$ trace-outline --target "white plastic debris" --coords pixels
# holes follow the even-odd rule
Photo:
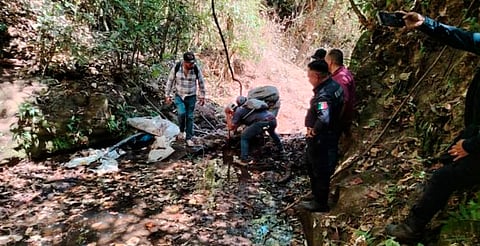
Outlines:
[[[118,163],[115,159],[109,158],[102,158],[100,161],[101,163],[102,164],[95,169],[92,169],[92,171],[98,174],[102,174],[106,173],[117,172],[119,171],[118,167]]]
[[[64,164],[65,167],[72,168],[82,165],[86,166],[98,161],[102,164],[94,169],[90,169],[90,170],[100,174],[118,171],[118,162],[115,160],[127,152],[119,148],[123,145],[136,138],[148,133],[156,136],[147,160],[149,163],[163,160],[172,154],[175,150],[170,145],[170,144],[180,132],[178,126],[168,120],[163,119],[158,116],[156,117],[138,117],[127,119],[127,123],[133,127],[143,131],[135,134],[124,139],[106,150],[90,150],[88,156],[75,158]]]
[[[123,150],[119,148],[116,149],[114,149],[108,152],[105,156],[109,158],[116,159],[125,154],[127,153]]]
[[[24,238],[22,236],[18,235],[7,235],[3,236],[0,236],[0,245],[6,245],[10,243],[15,243],[20,241]]]
[[[171,147],[165,136],[160,136],[162,137],[155,137],[155,141],[152,145],[151,147],[152,149],[149,153],[147,162],[150,163],[164,160],[166,158],[172,154],[175,150]]]
[[[175,136],[179,134],[180,130],[178,126],[169,120],[163,119],[159,116],[154,117],[136,117],[127,119],[127,123],[131,126],[135,128],[157,136],[165,136],[167,141],[169,142],[175,139]]]
[[[89,153],[89,155],[85,157],[80,157],[73,159],[68,162],[64,164],[65,167],[70,168],[76,167],[82,165],[89,165],[89,164],[94,162],[101,158],[104,154],[104,152],[100,150],[90,150]]]

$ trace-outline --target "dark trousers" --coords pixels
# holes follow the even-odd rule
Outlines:
[[[241,137],[241,159],[247,159],[249,154],[249,144],[251,139],[258,135],[264,133],[262,132],[267,131],[279,150],[283,147],[280,139],[278,135],[276,134],[275,130],[277,126],[277,123],[275,119],[273,119],[269,121],[261,121],[255,122],[250,125],[242,132]]]
[[[456,191],[468,189],[480,184],[480,155],[473,155],[471,154],[453,163],[453,158],[450,159],[450,163],[435,171],[432,175],[426,186],[425,190],[420,200],[413,207],[407,220],[408,224],[418,230],[423,229],[428,222],[432,219],[434,215],[446,205],[450,196]],[[458,137],[457,139],[465,138],[463,137]]]
[[[307,139],[306,157],[307,171],[310,178],[311,189],[315,200],[323,206],[328,206],[328,200],[330,183],[330,179],[334,172],[338,161],[338,144],[339,134],[335,133],[324,134],[320,134],[311,139]]]

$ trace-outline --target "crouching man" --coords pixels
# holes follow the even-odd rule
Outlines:
[[[269,108],[253,109],[246,106],[247,98],[243,96],[238,96],[236,102],[236,106],[232,107],[228,107],[224,110],[227,116],[227,127],[234,132],[241,125],[246,125],[246,128],[242,132],[240,141],[241,151],[240,159],[242,164],[248,164],[253,162],[249,155],[249,149],[250,141],[258,135],[262,134],[266,130],[274,142],[276,146],[277,151],[283,152],[283,146],[279,137],[275,131],[277,124],[276,116],[267,109]]]

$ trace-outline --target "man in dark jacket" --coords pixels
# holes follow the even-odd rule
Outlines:
[[[455,140],[451,147],[447,151],[450,158],[446,159],[443,167],[435,171],[428,182],[423,195],[411,209],[409,214],[404,222],[397,225],[388,225],[386,229],[387,234],[395,237],[400,241],[416,241],[420,238],[425,227],[437,212],[443,208],[447,203],[449,198],[454,191],[470,188],[480,183],[480,137],[478,125],[480,127],[480,70],[477,71],[467,91],[464,119],[465,128]],[[469,32],[461,29],[443,24],[414,12],[410,12],[405,14],[403,18],[408,29],[417,29],[438,40],[449,46],[459,49],[475,53],[480,55],[480,33]]]
[[[275,131],[277,124],[276,116],[266,108],[256,110],[247,108],[245,105],[247,101],[247,98],[243,96],[239,96],[236,100],[237,105],[233,108],[227,107],[225,111],[227,115],[227,125],[229,129],[235,131],[240,125],[244,125],[248,126],[242,132],[240,141],[241,153],[240,157],[242,164],[249,164],[252,160],[249,155],[249,146],[252,139],[266,131],[275,143],[277,152],[283,152],[283,146],[279,137]]]
[[[314,95],[310,102],[310,107],[307,112],[305,123],[307,130],[307,143],[306,156],[307,170],[309,175],[313,197],[312,201],[306,201],[301,204],[304,208],[313,212],[327,212],[329,209],[328,204],[329,188],[331,175],[333,174],[337,163],[338,142],[340,131],[339,123],[341,111],[343,106],[343,90],[341,86],[330,77],[327,63],[323,60],[319,60],[308,63],[308,78],[313,87]]]

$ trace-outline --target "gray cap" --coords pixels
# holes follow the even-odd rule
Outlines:
[[[244,104],[247,100],[248,99],[244,96],[239,96],[236,98],[236,102],[238,106],[240,106]]]

